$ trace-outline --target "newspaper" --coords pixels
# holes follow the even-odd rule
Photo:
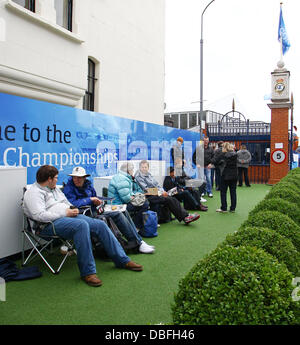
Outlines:
[[[158,188],[147,188],[147,195],[158,195],[159,193],[158,192]]]

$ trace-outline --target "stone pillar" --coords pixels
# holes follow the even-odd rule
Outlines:
[[[291,107],[289,96],[289,80],[290,72],[283,68],[284,65],[282,61],[278,63],[278,69],[276,69],[271,73],[272,77],[272,97],[271,99],[272,103],[268,105],[271,110],[271,131],[270,154],[270,177],[268,184],[274,185],[282,179],[289,171],[289,134],[288,130],[289,126],[289,110]]]

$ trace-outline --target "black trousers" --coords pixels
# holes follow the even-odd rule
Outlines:
[[[248,172],[248,168],[240,167],[238,167],[238,178],[239,186],[242,186],[243,184],[243,177],[244,175],[245,185],[247,186],[251,185],[249,183]]]
[[[230,210],[233,211],[235,210],[237,202],[236,189],[237,184],[237,180],[224,180],[223,176],[221,176],[220,190],[221,204],[221,208],[223,211],[227,211],[227,193],[228,187],[230,192],[230,197],[231,203]]]
[[[174,196],[178,201],[183,202],[184,208],[188,210],[198,210],[200,206],[200,205],[194,197],[192,193],[188,190],[184,190],[184,191],[179,192],[175,195]]]
[[[219,190],[220,188],[220,178],[221,180],[220,170],[217,166],[215,169],[215,180],[216,190]]]
[[[158,215],[161,216],[161,211],[162,213],[165,208],[161,206],[167,206],[167,207],[171,213],[175,216],[178,221],[182,221],[187,215],[188,217],[188,212],[182,207],[180,203],[177,199],[173,197],[154,196],[150,195],[152,196],[147,196],[147,200],[149,201],[150,207],[151,210],[157,212]]]
[[[149,204],[147,200],[146,200],[144,204],[141,206],[133,206],[130,201],[127,205],[127,210],[131,216],[134,223],[137,228],[141,230],[142,229],[144,228],[143,216],[143,212],[146,212],[149,208]]]

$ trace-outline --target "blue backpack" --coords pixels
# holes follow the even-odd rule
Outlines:
[[[144,229],[139,230],[139,234],[143,237],[154,237],[158,236],[158,234],[157,230],[158,226],[157,227],[158,222],[157,213],[153,211],[149,210],[145,212],[143,212],[143,217]]]

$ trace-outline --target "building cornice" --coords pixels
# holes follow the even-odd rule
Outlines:
[[[70,85],[36,75],[29,73],[5,66],[0,65],[0,92],[7,93],[30,98],[61,104],[73,107],[77,107],[79,102],[85,94],[85,90],[81,88]]]

